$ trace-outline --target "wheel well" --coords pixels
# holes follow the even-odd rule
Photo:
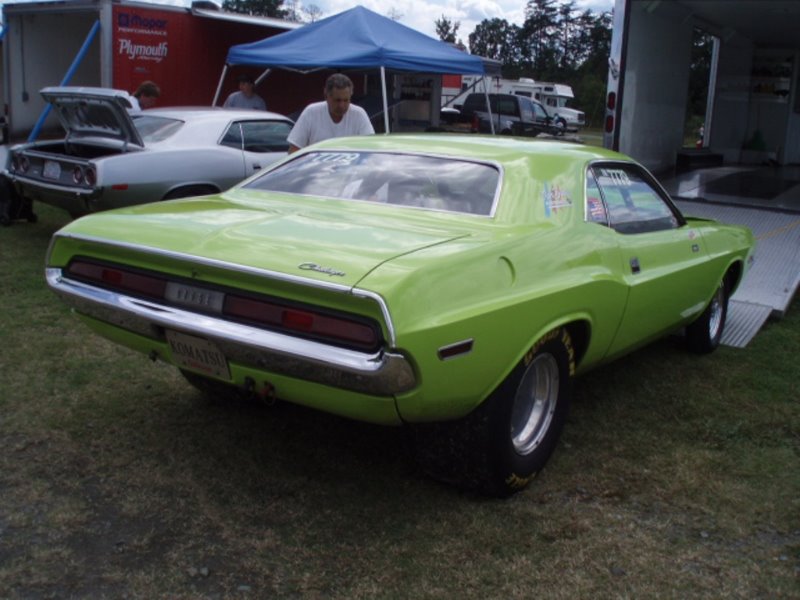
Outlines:
[[[590,324],[586,321],[576,321],[563,325],[568,331],[572,340],[575,357],[575,364],[579,365],[587,350],[590,337]]]
[[[730,265],[724,277],[728,298],[736,290],[741,280],[743,273],[743,267],[742,262],[738,261]]]
[[[193,196],[199,196],[216,193],[220,191],[218,188],[209,184],[193,184],[174,188],[164,195],[162,200],[166,200],[190,197]]]

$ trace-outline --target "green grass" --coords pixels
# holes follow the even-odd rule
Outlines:
[[[241,597],[376,598],[799,598],[800,594],[800,388],[796,365],[800,350],[800,317],[793,308],[782,321],[770,322],[746,350],[726,348],[701,358],[684,353],[677,338],[667,339],[577,380],[570,419],[552,461],[527,490],[506,501],[487,500],[426,479],[408,455],[404,431],[361,424],[290,406],[224,405],[205,402],[174,370],[93,336],[46,288],[42,273],[49,236],[67,220],[59,212],[37,205],[40,222],[0,229],[0,490],[0,598],[218,598]]]

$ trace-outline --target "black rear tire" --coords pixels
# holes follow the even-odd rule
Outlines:
[[[719,345],[723,336],[728,306],[728,289],[724,278],[717,288],[711,300],[702,314],[693,322],[686,327],[686,341],[688,349],[692,352],[699,354],[706,354],[715,350]]]
[[[415,426],[415,450],[422,467],[434,478],[494,496],[505,497],[524,489],[544,466],[556,447],[567,416],[575,367],[574,352],[569,332],[562,327],[543,336],[530,350],[504,381],[477,409],[459,421]]]

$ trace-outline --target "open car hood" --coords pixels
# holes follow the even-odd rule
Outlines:
[[[134,144],[143,147],[143,142],[128,112],[131,106],[128,93],[124,91],[104,88],[86,87],[47,87],[40,91],[43,98],[50,103],[71,140],[84,137],[99,137],[116,140],[124,144]]]

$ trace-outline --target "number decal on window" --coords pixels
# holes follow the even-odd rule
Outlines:
[[[620,187],[630,187],[632,184],[626,171],[619,169],[604,169],[600,169],[602,177],[606,177],[611,180],[611,184]]]

